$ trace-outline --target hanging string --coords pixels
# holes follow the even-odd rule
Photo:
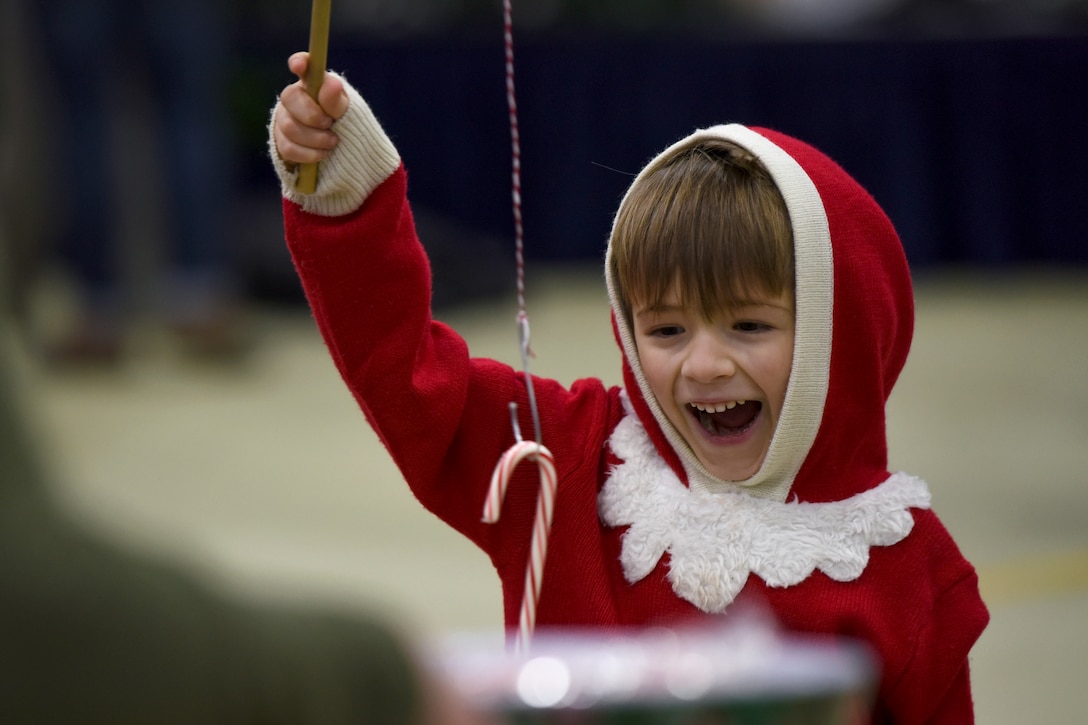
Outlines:
[[[539,470],[540,486],[527,566],[515,648],[518,653],[526,652],[535,627],[537,605],[539,601],[544,566],[558,483],[554,457],[542,443],[541,423],[529,363],[531,355],[529,323],[525,299],[525,269],[521,187],[521,151],[514,77],[514,62],[512,0],[504,0],[504,36],[507,96],[512,150],[512,204],[515,227],[515,241],[517,276],[517,320],[520,352],[536,442],[523,441],[517,415],[517,404],[511,401],[509,408],[516,443],[502,455],[493,473],[483,515],[483,522],[496,523],[514,469],[525,460],[536,461]]]
[[[504,30],[505,78],[512,153],[512,203],[515,228],[515,236],[517,271],[517,300],[519,317],[525,315],[524,254],[524,236],[521,197],[521,158],[520,139],[515,84],[512,11],[512,0],[504,0]]]
[[[525,283],[524,233],[522,209],[521,156],[520,135],[516,95],[512,11],[512,0],[503,0],[504,20],[505,79],[511,142],[512,174],[512,207],[515,229],[516,281],[517,299],[517,322],[522,365],[525,375],[536,443],[542,444],[541,428],[533,384],[529,371],[529,360],[532,356],[528,315],[526,306]]]

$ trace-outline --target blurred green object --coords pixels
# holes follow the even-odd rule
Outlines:
[[[232,600],[181,567],[126,550],[84,529],[52,500],[49,475],[28,421],[9,319],[0,312],[0,722],[7,723],[313,723],[324,725],[370,722],[392,725],[416,722],[418,701],[416,666],[398,636],[379,618]]]
[[[509,714],[508,721],[517,725],[845,725],[859,725],[865,722],[865,710],[859,710],[855,698],[844,694],[805,698],[794,698],[778,701],[771,700],[727,703],[716,703],[647,707],[627,706],[578,712],[564,711],[526,711]]]

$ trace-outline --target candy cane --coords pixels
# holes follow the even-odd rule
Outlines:
[[[483,520],[487,523],[495,523],[499,520],[501,506],[513,472],[520,463],[528,459],[537,462],[540,474],[540,487],[531,540],[529,560],[527,564],[524,590],[519,618],[519,629],[515,647],[519,653],[526,651],[535,627],[537,605],[539,601],[542,579],[558,483],[553,454],[545,447],[534,442],[520,440],[501,456],[492,476],[488,495],[484,509]]]

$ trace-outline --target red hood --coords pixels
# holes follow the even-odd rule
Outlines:
[[[838,501],[874,487],[888,477],[884,406],[908,355],[913,329],[913,296],[909,270],[901,244],[892,224],[873,198],[848,174],[824,154],[803,142],[770,130],[731,125],[702,130],[695,133],[728,138],[745,147],[769,166],[790,211],[797,254],[797,326],[793,372],[779,429],[763,467],[750,481],[734,483],[714,479],[699,463],[657,407],[642,379],[632,340],[623,334],[627,323],[613,295],[613,324],[624,356],[623,379],[633,407],[663,457],[686,482],[708,487],[744,487],[754,494],[781,500],[789,497],[811,502]]]

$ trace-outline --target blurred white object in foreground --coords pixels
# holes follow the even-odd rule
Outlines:
[[[493,636],[461,634],[440,641],[432,653],[435,664],[444,676],[474,704],[517,723],[700,723],[867,723],[878,671],[869,650],[854,641],[793,635],[779,631],[766,617],[747,612],[710,620],[699,626],[637,630],[625,633],[588,630],[538,630],[526,655],[507,654]]]

